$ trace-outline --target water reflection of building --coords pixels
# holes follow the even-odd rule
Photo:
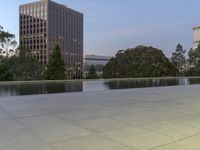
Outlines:
[[[41,0],[39,1],[22,5],[20,7],[20,45],[26,48],[31,50],[33,55],[43,64],[45,65],[48,63],[49,57],[52,52],[52,50],[57,44],[61,47],[62,56],[68,72],[68,77],[71,79],[77,79],[82,78],[83,62],[83,14],[69,8],[65,6],[54,2],[50,0]]]
[[[83,90],[83,83],[81,82],[50,82],[52,83],[44,82],[40,82],[38,83],[30,83],[12,84],[8,85],[0,86],[0,97],[3,96],[8,96],[25,95],[43,94],[57,93],[61,93],[76,92],[82,92]]]
[[[94,66],[96,70],[98,75],[101,75],[103,70],[103,68],[108,62],[111,58],[110,56],[106,56],[94,55],[85,55],[84,62],[84,75],[87,76],[89,70],[92,65]]]

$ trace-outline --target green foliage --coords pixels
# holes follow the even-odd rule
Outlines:
[[[96,70],[93,64],[90,68],[87,78],[88,79],[98,79],[99,77],[97,73],[96,74]]]
[[[45,79],[50,80],[59,80],[66,79],[66,72],[64,62],[63,62],[59,46],[57,45],[54,49],[52,55],[50,57],[49,62],[47,66],[47,68],[45,72]]]
[[[16,48],[17,43],[15,40],[15,35],[8,33],[10,32],[6,32],[2,29],[4,28],[0,26],[0,47],[1,63],[5,64],[5,67],[3,64],[2,69],[6,69],[4,70],[8,72],[4,72],[3,72],[1,78],[3,80],[9,80],[11,79],[9,73],[13,75],[12,79],[15,80],[36,80],[41,79],[41,70],[42,68],[40,64],[37,59],[33,58],[30,51],[24,48],[20,48],[16,50]],[[7,74],[8,77],[3,79],[3,77],[2,76],[6,74],[7,73]],[[18,52],[18,55],[16,55],[16,51]]]
[[[191,49],[190,50],[188,54],[190,63],[195,66],[198,67],[200,67],[200,43],[197,48],[195,50]]]
[[[23,58],[32,57],[31,50],[27,49],[24,47],[20,47],[16,50],[16,54],[21,58]]]
[[[22,47],[18,48],[19,55],[17,57],[16,55],[9,58],[5,58],[1,61],[8,65],[9,68],[11,73],[13,74],[13,80],[20,81],[34,80],[38,80],[42,79],[42,67],[38,60],[36,58],[32,57],[30,50],[28,50]]]
[[[0,64],[0,81],[12,81],[13,79],[13,77],[10,71],[8,66],[4,64]]]
[[[188,76],[200,76],[200,67],[196,67],[189,69],[186,74]]]
[[[15,50],[17,43],[15,40],[15,35],[13,34],[11,34],[8,32],[3,31],[3,27],[1,25],[0,27],[0,54],[8,57],[9,56],[13,56],[15,52]]]
[[[181,74],[182,74],[185,68],[184,68],[186,61],[185,55],[186,51],[187,50],[183,50],[183,46],[180,44],[178,44],[176,49],[175,52],[172,53],[172,55],[171,60],[174,65],[178,69]]]
[[[176,72],[178,71],[174,65],[167,59],[161,50],[151,47],[142,46],[138,46],[138,47],[125,50],[119,50],[115,57],[110,60],[105,66],[103,70],[103,78],[128,78],[147,77],[161,77],[172,76],[176,76]]]

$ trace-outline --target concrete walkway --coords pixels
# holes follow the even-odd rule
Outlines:
[[[92,92],[43,95],[0,98],[0,150],[183,150],[200,150],[200,86],[181,86],[179,87],[167,87],[157,88],[135,89]]]

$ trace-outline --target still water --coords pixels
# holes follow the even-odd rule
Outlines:
[[[110,90],[117,89],[123,89],[138,88],[151,87],[170,86],[185,85],[200,84],[200,77],[198,78],[164,78],[142,79],[136,79],[122,80],[124,79],[118,80],[110,80],[88,81],[82,81],[50,82],[42,82],[31,83],[33,82],[28,83],[24,82],[20,83],[8,83],[10,84],[2,83],[0,85],[0,97],[8,96],[25,95],[43,94],[54,93],[62,93],[73,92],[94,91]]]

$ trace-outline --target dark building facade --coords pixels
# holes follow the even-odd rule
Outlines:
[[[47,64],[53,49],[56,45],[60,46],[62,57],[66,66],[67,73],[69,79],[81,79],[83,74],[83,14],[77,11],[71,9],[63,5],[54,2],[49,0],[43,0],[27,4],[21,5],[19,10],[20,16],[19,23],[20,21],[20,45],[26,48],[31,50],[33,56],[37,58],[43,65]]]

